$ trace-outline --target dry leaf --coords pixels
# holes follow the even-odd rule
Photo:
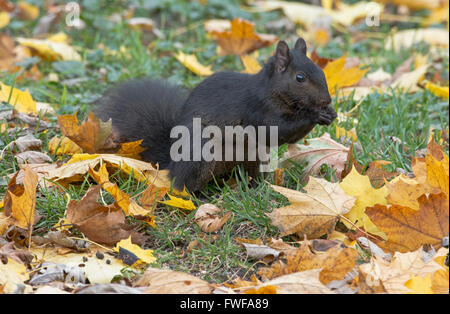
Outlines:
[[[168,175],[168,170],[162,170],[158,171],[151,163],[125,157],[109,154],[96,154],[92,155],[88,154],[75,154],[67,163],[49,173],[47,178],[58,181],[72,180],[78,180],[80,175],[84,175],[88,172],[90,167],[94,168],[101,163],[106,163],[114,168],[119,170],[128,175],[133,175],[135,179],[141,182],[153,183],[156,187],[163,187],[170,188],[171,181]]]
[[[15,225],[21,228],[28,230],[31,235],[31,233],[33,224],[37,223],[36,211],[35,213],[36,197],[36,191],[38,176],[31,168],[27,167],[25,170],[25,175],[23,181],[23,187],[16,184],[16,179],[18,172],[10,181],[5,195],[4,204],[4,208],[6,216],[12,216],[15,220]]]
[[[63,134],[64,135],[72,140],[86,152],[92,154],[102,152],[111,152],[117,148],[117,144],[113,142],[112,127],[112,121],[104,122],[94,116],[92,112],[90,112],[88,119],[78,126],[77,112],[73,115],[66,115],[58,116],[58,123]]]
[[[196,56],[194,55],[187,55],[180,51],[176,54],[175,53],[175,58],[186,67],[194,73],[200,76],[209,76],[213,74],[214,73],[211,68],[211,66],[205,66],[199,63]]]
[[[335,171],[337,179],[341,178],[342,171],[344,170],[349,150],[348,148],[331,139],[329,134],[327,132],[319,138],[308,139],[308,146],[299,144],[289,145],[289,150],[282,160],[282,166],[286,168],[290,166],[289,159],[301,164],[302,163],[306,163],[304,170],[304,177],[311,175],[318,174],[322,165],[325,164],[332,167]]]
[[[355,204],[351,210],[343,216],[349,220],[343,219],[343,223],[349,228],[353,230],[355,225],[358,227],[363,227],[365,231],[383,238],[387,240],[386,235],[377,228],[365,213],[365,208],[377,204],[384,205],[388,205],[386,198],[388,194],[388,190],[385,186],[379,189],[374,189],[371,184],[369,177],[360,175],[353,166],[351,171],[343,180],[340,184],[340,186],[345,193],[356,198]]]
[[[253,74],[255,74],[259,72],[262,68],[261,66],[255,58],[249,55],[241,55],[240,58],[245,68],[245,69],[244,73]]]
[[[358,254],[354,249],[345,247],[340,245],[336,245],[324,252],[313,252],[307,242],[303,242],[297,250],[291,251],[285,256],[283,258],[287,262],[279,261],[274,262],[271,267],[261,268],[258,270],[258,274],[264,278],[274,278],[282,275],[299,272],[306,270],[319,269],[320,273],[319,278],[321,283],[326,284],[334,280],[342,280],[348,272],[356,265],[356,259]]]
[[[318,276],[319,278],[320,269],[315,269],[284,275],[254,287],[248,292],[257,293],[262,293],[262,288],[273,287],[269,290],[272,294],[275,289],[277,294],[332,294],[333,292],[320,282]]]
[[[212,287],[206,282],[189,274],[169,270],[165,270],[154,268],[148,268],[143,275],[134,285],[134,287],[146,287],[145,293],[154,294],[210,294],[212,291]]]
[[[272,221],[272,224],[279,228],[283,236],[288,234],[297,233],[302,237],[306,235],[309,238],[317,238],[325,234],[331,233],[340,217],[348,212],[355,205],[355,197],[347,196],[337,183],[331,183],[323,179],[317,179],[311,176],[308,183],[304,188],[306,193],[272,185],[273,189],[282,194],[289,199],[290,205],[280,208],[274,209],[272,213],[268,214]]]
[[[358,266],[366,276],[366,283],[370,286],[377,286],[382,284],[388,293],[405,293],[412,292],[405,285],[412,277],[416,276],[425,277],[442,268],[433,260],[425,262],[423,249],[420,247],[419,249],[413,252],[403,253],[396,252],[392,260],[390,263],[380,259],[372,257],[370,263],[365,264]]]
[[[132,243],[131,240],[131,235],[129,238],[122,240],[115,245],[114,250],[115,252],[119,253],[119,258],[124,249],[128,254],[133,254],[138,259],[130,266],[134,265],[137,265],[141,263],[148,264],[152,263],[156,261],[156,259],[153,255],[153,250],[147,249],[143,249],[137,245]]]
[[[98,203],[101,187],[100,185],[95,185],[89,189],[80,201],[71,200],[68,205],[66,213],[67,219],[73,224],[87,237],[94,242],[102,243],[112,245],[130,236],[130,231],[123,229],[126,225],[125,221],[125,217],[121,209],[115,204],[109,206],[105,206]]]
[[[52,163],[53,161],[49,156],[44,153],[35,151],[27,151],[15,155],[16,161],[17,159],[18,164],[35,164]]]
[[[31,114],[35,114],[37,111],[36,107],[36,103],[33,99],[28,90],[24,92],[16,88],[13,88],[4,84],[0,82],[1,89],[0,92],[0,101],[9,102],[18,111],[22,113]]]
[[[429,45],[436,46],[441,46],[447,48],[449,47],[449,31],[445,29],[431,28],[426,29],[412,29],[404,30],[397,32],[392,36],[388,37],[386,42],[385,49],[387,50],[394,49],[398,52],[402,46],[408,48],[417,43],[422,42],[428,43]]]
[[[221,31],[213,30],[210,33],[217,42],[220,48],[220,54],[228,54],[245,55],[263,47],[270,46],[278,40],[277,36],[266,34],[258,34],[254,32],[254,24],[245,20],[236,17],[231,23],[231,31],[225,30]]]
[[[34,49],[41,58],[48,60],[54,61],[58,60],[71,61],[69,60],[77,61],[81,61],[82,59],[80,55],[75,49],[66,43],[53,41],[50,39],[37,39],[19,37],[15,39],[22,45]]]
[[[346,67],[346,61],[347,57],[345,54],[343,57],[327,63],[327,64],[323,70],[326,78],[330,94],[330,95],[334,95],[336,91],[344,87],[352,86],[359,82],[368,70],[369,69],[361,70],[358,66],[350,67]]]
[[[232,213],[230,211],[221,217],[217,215],[222,211],[218,207],[212,204],[203,204],[198,208],[194,218],[197,224],[203,232],[215,232],[219,230],[229,219]]]
[[[187,200],[168,194],[168,195],[170,199],[165,201],[159,201],[159,203],[165,204],[174,207],[188,210],[192,210],[196,209],[196,207],[193,203],[191,199]]]
[[[431,92],[433,94],[437,96],[445,99],[449,99],[449,87],[447,86],[441,86],[431,83],[432,82],[427,82],[425,86],[425,88]]]
[[[82,271],[91,284],[109,284],[113,278],[122,274],[121,271],[126,265],[119,260],[111,256],[106,254],[109,250],[99,248],[95,250],[106,256],[102,259],[97,258],[95,253],[85,252],[87,253],[72,253],[72,252],[62,255],[58,253],[58,249],[47,245],[45,248],[39,247],[33,247],[30,252],[36,256],[36,260],[41,263],[46,262],[65,265],[67,267],[72,267]]]
[[[442,247],[442,238],[449,235],[449,204],[445,193],[437,194],[423,195],[418,199],[419,203],[419,211],[396,205],[377,205],[366,208],[366,213],[377,227],[387,235],[389,241],[378,243],[380,247],[390,252],[406,252],[416,250],[425,244],[431,244],[435,249]]]
[[[70,155],[81,153],[83,152],[81,148],[74,142],[67,137],[63,136],[62,137],[54,136],[49,142],[49,152],[52,154],[57,155],[61,155],[65,154]]]

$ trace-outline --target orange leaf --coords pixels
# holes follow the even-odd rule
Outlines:
[[[254,30],[254,24],[245,20],[236,17],[231,23],[231,31],[225,30],[221,31],[213,30],[210,33],[216,40],[220,48],[220,55],[229,54],[244,55],[263,47],[270,46],[278,40],[277,36],[266,34],[257,34]]]
[[[419,203],[419,210],[413,210],[409,208],[396,205],[384,206],[386,205],[376,205],[372,207],[368,207],[365,212],[376,226],[388,236],[388,241],[379,243],[380,247],[391,252],[406,252],[416,250],[426,243],[432,245],[437,249],[442,246],[442,238],[449,235],[449,204],[445,193],[437,194],[423,195],[418,199]]]

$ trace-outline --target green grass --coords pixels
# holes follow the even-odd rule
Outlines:
[[[203,27],[203,21],[209,19],[242,17],[254,21],[257,32],[266,32],[265,23],[281,18],[281,12],[249,13],[239,8],[243,1],[207,0],[208,5],[201,5],[199,1],[166,0],[162,1],[84,1],[81,16],[87,24],[84,30],[66,29],[63,23],[55,24],[51,32],[64,31],[72,38],[72,45],[79,47],[83,60],[79,62],[47,62],[33,57],[22,64],[22,72],[37,64],[44,78],[38,81],[24,79],[16,81],[17,74],[0,73],[0,81],[23,89],[28,88],[35,100],[54,104],[57,115],[78,113],[81,119],[92,109],[92,103],[109,87],[118,82],[141,77],[160,77],[191,89],[202,80],[174,59],[172,54],[178,50],[196,54],[201,63],[211,65],[215,71],[226,70],[242,71],[243,67],[237,56],[217,56],[215,42],[208,37]],[[250,276],[259,264],[247,258],[245,252],[234,239],[238,237],[256,239],[274,238],[279,236],[266,214],[288,203],[286,199],[273,191],[264,180],[250,184],[241,169],[237,169],[228,177],[218,179],[193,197],[197,206],[209,202],[234,215],[217,234],[204,234],[194,221],[194,213],[159,204],[155,211],[157,228],[152,228],[132,219],[128,222],[149,236],[145,247],[154,249],[158,267],[166,267],[191,273],[212,282],[220,282],[236,276]],[[352,114],[352,118],[337,125],[349,129],[355,126],[362,151],[356,153],[358,161],[365,164],[378,159],[391,161],[390,170],[401,168],[409,172],[411,157],[415,151],[425,147],[430,128],[438,130],[449,128],[448,103],[426,91],[409,94],[404,91],[394,90],[391,95],[374,93],[364,100]],[[351,34],[336,33],[337,38],[318,50],[319,55],[326,57],[339,57],[346,53],[368,61],[371,72],[381,67],[391,73],[407,59],[418,52],[429,53],[429,47],[423,44],[398,52],[384,50],[384,40],[370,37],[354,44]],[[64,214],[68,199],[79,200],[94,182],[87,174],[83,183],[64,188],[63,192],[52,189],[40,189],[36,206],[42,218],[35,228],[35,234],[45,234]],[[150,16],[165,35],[163,39],[131,30],[125,22],[114,24],[107,18],[113,14],[123,12],[131,4],[137,4],[134,16]],[[0,164],[0,198],[4,195],[8,182],[7,177],[20,169],[12,155],[8,152]],[[31,37],[36,22],[16,21],[5,27],[11,36]],[[111,178],[123,190],[133,196],[145,189],[143,184],[116,174]],[[52,127],[44,132],[35,131],[34,135],[43,141],[43,151],[48,151],[48,140],[59,133],[56,116],[46,115]],[[286,186],[300,190],[303,184],[298,180],[302,173],[301,164],[286,170]],[[336,110],[346,113],[359,104],[350,97],[333,101]],[[19,130],[10,134],[6,131],[0,132],[0,150],[20,135]],[[316,127],[308,137],[316,137],[328,132],[335,141],[335,123],[330,127]],[[274,32],[282,39],[289,39],[289,45],[294,42],[296,35],[281,29]],[[260,49],[258,59],[262,64],[273,51],[273,47]],[[442,56],[442,76],[448,81],[448,56]],[[60,82],[50,82],[45,79],[51,73],[57,73]],[[387,36],[391,26],[382,25],[379,30]],[[191,251],[187,251],[188,244],[196,240],[199,244]],[[403,147],[389,139],[393,135],[403,141]],[[396,24],[397,28],[417,27],[417,24]],[[111,196],[102,191],[105,202],[112,202]],[[325,167],[325,177],[330,178],[334,173]],[[10,109],[9,105],[1,104],[0,111]],[[69,84],[72,79],[81,79],[75,84]],[[100,45],[116,53],[107,53]],[[362,25],[360,31],[371,32]],[[42,5],[42,1],[34,0],[35,4]],[[285,240],[296,240],[293,236]],[[55,161],[59,157],[51,156]]]

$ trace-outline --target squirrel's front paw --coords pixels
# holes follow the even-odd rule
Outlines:
[[[330,125],[332,122],[337,116],[337,114],[333,108],[329,106],[321,108],[318,112],[317,123],[317,124],[322,125]]]

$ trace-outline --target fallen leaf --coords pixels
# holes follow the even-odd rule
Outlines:
[[[170,270],[159,269],[149,267],[144,274],[133,286],[136,287],[145,287],[145,293],[154,294],[210,294],[212,291],[212,287],[207,282],[189,274]]]
[[[44,153],[35,151],[27,151],[15,155],[16,160],[18,164],[35,164],[52,163],[53,161],[49,156]]]
[[[117,144],[113,142],[112,127],[112,121],[104,122],[94,116],[92,112],[90,112],[88,119],[79,126],[76,112],[74,115],[66,115],[58,116],[58,123],[63,134],[64,135],[72,140],[86,152],[91,154],[105,152],[110,152],[117,148]]]
[[[449,235],[449,204],[445,193],[437,194],[423,195],[418,199],[419,203],[419,210],[415,210],[397,205],[377,205],[366,208],[366,213],[377,227],[387,235],[388,241],[378,243],[381,248],[390,252],[406,252],[416,250],[425,244],[431,244],[435,249],[442,247],[442,238]]]
[[[301,164],[306,163],[303,173],[303,179],[310,175],[316,175],[320,173],[320,169],[323,164],[325,164],[331,167],[335,170],[335,174],[338,180],[341,178],[342,171],[344,170],[349,149],[333,140],[328,133],[326,133],[319,138],[308,139],[308,145],[303,145],[297,144],[293,145],[289,145],[289,151],[283,157],[281,163],[282,167],[287,168],[291,165],[289,159]]]
[[[175,58],[186,67],[194,73],[200,76],[209,76],[213,74],[214,73],[211,68],[211,66],[205,66],[199,63],[196,56],[194,55],[187,55],[180,51],[176,54],[175,53]]]
[[[39,15],[39,7],[23,1],[19,1],[18,4],[18,9],[20,10],[20,14],[21,18],[29,20],[35,20]]]
[[[406,6],[411,9],[413,10],[426,9],[433,10],[441,6],[442,2],[442,0],[376,0],[378,1],[386,3],[391,3],[400,6]]]
[[[153,183],[156,187],[163,187],[170,188],[171,185],[171,181],[168,175],[168,170],[158,170],[150,163],[138,160],[111,154],[75,154],[67,163],[49,173],[47,178],[52,180],[61,181],[73,179],[75,180],[79,179],[79,175],[84,175],[88,172],[90,167],[94,168],[101,163],[106,163],[114,168],[123,172],[128,175],[132,175],[137,180],[149,184]]]
[[[34,114],[37,112],[36,107],[36,103],[33,99],[28,90],[24,92],[16,88],[13,88],[4,84],[0,82],[1,89],[0,92],[0,101],[9,102],[18,111],[22,113],[30,114]]]
[[[377,228],[365,213],[365,209],[376,204],[385,205],[389,204],[386,199],[389,190],[385,187],[378,189],[374,189],[371,184],[369,177],[360,175],[353,166],[350,173],[344,178],[340,184],[340,186],[345,193],[356,198],[355,204],[349,212],[343,215],[349,220],[342,219],[342,222],[350,229],[354,229],[354,226],[363,227],[366,232],[376,235],[382,238],[387,239],[386,235]]]
[[[397,32],[392,36],[388,37],[385,45],[385,49],[388,50],[394,49],[395,51],[399,51],[403,47],[408,48],[415,44],[420,42],[424,42],[432,46],[440,46],[445,48],[449,48],[449,43],[448,30],[444,29],[432,28],[427,28],[425,29],[412,29],[404,30]]]
[[[232,213],[231,211],[227,213],[221,217],[218,214],[222,211],[218,207],[212,204],[202,204],[197,210],[194,219],[197,224],[203,232],[215,232],[219,230],[229,219]]]
[[[32,293],[32,287],[23,283],[29,279],[29,274],[25,265],[14,260],[7,258],[7,264],[0,262],[0,283],[1,291],[5,294],[12,294],[16,292],[16,290],[19,292],[21,288],[22,285],[24,289],[24,293]]]
[[[356,265],[356,259],[358,254],[354,249],[345,247],[338,245],[332,247],[324,252],[313,252],[310,246],[304,241],[297,250],[291,251],[285,256],[283,256],[284,262],[282,260],[274,262],[270,267],[260,268],[257,273],[264,278],[270,279],[287,274],[316,269],[320,270],[319,280],[322,284],[326,284],[334,280],[342,280],[348,272]]]
[[[3,11],[1,11],[0,14],[0,29],[6,26],[10,23],[10,18],[8,13]]]
[[[111,194],[118,205],[124,212],[126,216],[131,215],[137,215],[146,216],[149,212],[140,206],[133,200],[132,200],[128,194],[119,189],[119,188],[116,184],[109,181],[109,174],[106,168],[106,164],[102,164],[97,172],[92,168],[89,169],[89,173],[102,187],[104,189]]]
[[[74,142],[67,137],[63,136],[62,137],[54,136],[49,142],[49,152],[52,154],[57,155],[61,155],[65,154],[70,155],[81,153],[83,152],[81,148]]]
[[[140,264],[145,263],[143,264],[148,264],[152,263],[156,261],[156,259],[153,255],[153,250],[149,249],[143,249],[137,245],[132,243],[131,240],[131,235],[129,238],[119,241],[114,248],[115,252],[119,253],[119,259],[122,252],[123,255],[123,251],[126,251],[128,255],[129,254],[133,254],[137,259],[131,266]]]
[[[424,259],[424,252],[421,246],[420,248],[412,252],[404,253],[396,252],[391,262],[387,262],[384,260],[372,257],[370,262],[359,266],[360,270],[366,275],[366,282],[371,286],[377,286],[381,283],[388,293],[392,293],[395,294],[413,292],[405,285],[412,277],[419,276],[423,278],[435,272],[442,267],[432,260],[427,262]]]
[[[42,145],[42,141],[38,139],[37,139],[31,134],[27,134],[27,135],[20,137],[15,140],[10,142],[9,144],[4,147],[0,155],[0,158],[4,158],[5,152],[6,154],[7,149],[10,149],[14,154],[19,153],[21,153],[30,150],[38,150],[40,149]]]
[[[81,61],[82,59],[80,55],[74,48],[69,45],[65,43],[60,42],[56,42],[49,39],[36,39],[19,37],[15,39],[22,45],[34,49],[41,58],[52,61],[60,60],[69,61],[71,60],[76,61]]]
[[[280,254],[280,252],[266,245],[248,243],[242,242],[241,244],[245,249],[248,257],[264,261],[265,263],[269,263],[276,259],[277,259]]]
[[[63,255],[59,254],[56,248],[46,246],[45,248],[37,247],[32,247],[30,251],[32,254],[36,256],[36,260],[40,262],[49,262],[64,265],[68,267],[73,267],[82,271],[91,284],[106,284],[111,282],[113,278],[122,274],[121,270],[127,266],[120,261],[120,260],[105,254],[111,250],[98,249],[98,251],[106,257],[102,259],[97,258],[95,253],[85,252],[87,253],[68,253]]]
[[[447,86],[441,86],[434,84],[430,82],[427,82],[425,86],[425,89],[429,91],[433,94],[437,96],[445,99],[449,99],[449,87]]]
[[[147,187],[142,193],[139,199],[139,202],[143,208],[147,209],[145,210],[153,211],[155,207],[157,202],[163,199],[165,195],[169,192],[169,188],[163,187],[158,187],[152,184]]]
[[[31,233],[33,224],[37,222],[35,210],[36,200],[36,191],[38,176],[31,168],[27,167],[25,170],[25,175],[23,181],[23,187],[16,184],[16,179],[18,172],[10,181],[5,195],[4,204],[4,208],[6,216],[12,216],[15,220],[14,222],[16,226],[28,230],[30,235]]]
[[[159,203],[165,204],[174,207],[188,210],[192,210],[196,209],[196,207],[193,203],[191,199],[187,200],[168,194],[168,195],[170,199],[165,201],[159,201]]]
[[[80,201],[71,200],[68,204],[66,214],[66,216],[70,223],[74,224],[86,237],[95,242],[112,245],[120,241],[129,237],[131,233],[129,230],[126,230],[122,227],[126,226],[125,217],[121,209],[115,204],[109,206],[105,206],[98,203],[101,187],[100,185],[96,185],[89,188],[89,189]]]
[[[245,69],[244,73],[253,74],[255,74],[259,72],[262,68],[261,66],[255,58],[249,55],[241,55],[240,58],[245,68]]]
[[[449,266],[445,264],[445,260],[448,256],[448,248],[441,248],[437,253],[435,257],[434,256],[434,261],[440,265],[443,269],[436,271],[433,275],[431,288],[434,293],[439,294],[449,294]]]
[[[278,40],[277,36],[266,34],[257,34],[254,30],[254,24],[245,20],[236,17],[231,23],[231,31],[225,30],[221,31],[213,30],[210,33],[217,42],[220,48],[220,55],[228,54],[245,55],[263,47],[270,46]]]
[[[331,183],[323,179],[317,179],[311,176],[308,183],[304,188],[306,193],[272,185],[273,189],[288,198],[290,205],[280,208],[274,209],[268,216],[272,219],[272,224],[279,228],[282,236],[290,234],[297,233],[300,237],[317,238],[325,234],[331,233],[340,217],[350,211],[355,203],[355,197],[347,196],[337,183]]]
[[[275,288],[277,294],[333,294],[333,292],[323,284],[319,281],[319,277],[320,269],[314,269],[305,271],[297,272],[290,274],[284,275],[251,288],[250,292],[255,293],[262,292],[261,288],[272,288],[268,291],[273,292]]]
[[[334,95],[336,91],[344,87],[352,86],[359,82],[369,69],[361,70],[358,66],[350,67],[345,67],[346,63],[347,56],[345,55],[340,58],[327,63],[327,64],[323,70],[326,78],[330,95]]]

